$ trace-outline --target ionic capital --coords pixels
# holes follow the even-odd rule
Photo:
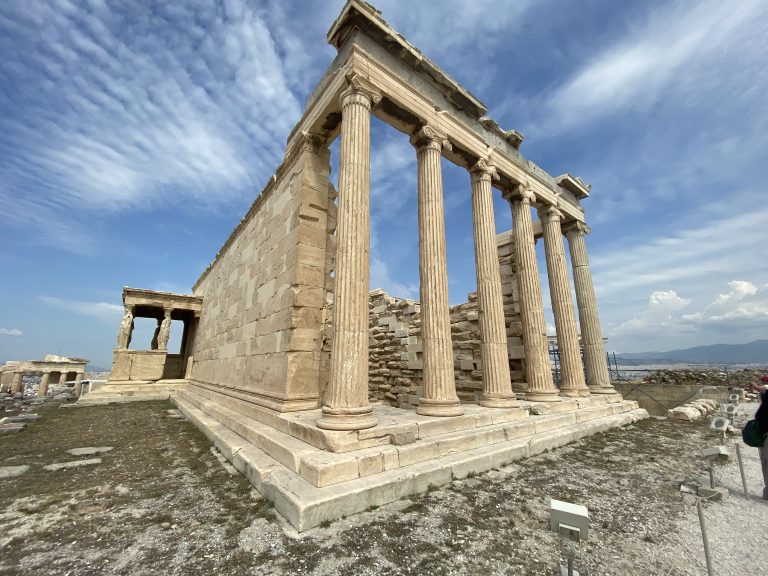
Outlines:
[[[546,219],[552,221],[561,222],[564,216],[562,212],[558,209],[557,204],[549,204],[543,206],[538,209],[539,218],[543,221]]]
[[[502,197],[511,202],[520,202],[528,205],[533,204],[536,200],[536,196],[528,183],[522,183],[510,190],[508,189],[502,190]]]
[[[423,149],[431,149],[441,151],[444,149],[451,150],[452,146],[447,138],[433,127],[425,124],[411,136],[410,141],[413,146],[419,151]]]
[[[499,177],[495,166],[489,164],[487,160],[481,158],[470,168],[470,172],[473,178],[480,181],[490,182],[494,179],[498,179]]]
[[[340,101],[342,109],[351,104],[357,104],[365,106],[369,110],[379,102],[382,96],[381,92],[377,89],[368,81],[356,73],[351,73],[346,75],[346,79],[349,85],[340,95]]]
[[[591,233],[591,228],[584,223],[576,220],[573,220],[563,224],[563,232],[566,234],[570,233],[587,234]]]

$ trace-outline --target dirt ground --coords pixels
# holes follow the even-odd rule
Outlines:
[[[92,575],[209,574],[425,575],[474,574],[555,575],[562,547],[548,527],[550,497],[588,506],[591,524],[588,542],[583,543],[576,564],[582,575],[706,575],[694,496],[681,494],[675,482],[698,474],[698,449],[718,443],[705,422],[687,423],[653,419],[602,434],[484,475],[468,479],[298,535],[284,523],[242,476],[223,466],[205,438],[168,403],[139,403],[64,410],[53,403],[39,408],[40,419],[18,434],[0,437],[0,467],[30,465],[28,472],[0,481],[0,574]],[[735,459],[718,469],[718,480],[733,491],[724,502],[708,502],[705,509],[716,574],[765,575],[768,562],[768,501],[758,500],[761,478],[756,449],[743,448],[752,498],[744,500]],[[44,470],[43,465],[98,458],[102,462],[57,470]],[[74,457],[65,450],[82,447],[112,447],[111,451]]]

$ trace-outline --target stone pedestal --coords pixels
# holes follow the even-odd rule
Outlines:
[[[49,385],[50,373],[44,372],[42,375],[40,383],[38,390],[38,397],[46,397]]]
[[[589,392],[585,382],[578,335],[570,287],[561,226],[562,214],[554,205],[539,209],[539,215],[543,228],[548,278],[560,358],[560,395],[568,397],[588,396]]]
[[[505,198],[510,201],[513,219],[513,234],[518,283],[520,311],[523,334],[523,340],[528,388],[526,395],[527,400],[539,402],[559,401],[558,391],[553,382],[548,347],[539,276],[531,214],[531,204],[535,199],[534,193],[521,184],[513,191],[505,193]]]
[[[457,416],[464,413],[456,393],[448,295],[443,197],[441,166],[441,152],[444,140],[430,127],[426,126],[414,136],[413,142],[417,149],[418,169],[419,266],[420,278],[421,330],[424,363],[423,382],[423,395],[419,400],[418,413],[431,416]]]
[[[579,317],[586,375],[586,383],[592,393],[601,394],[612,394],[616,392],[611,384],[602,335],[592,277],[589,267],[585,238],[588,228],[580,223],[574,223],[566,227],[566,235],[569,245]]]
[[[354,77],[349,87],[341,95],[342,118],[341,131],[338,222],[333,317],[334,334],[332,343],[330,375],[318,427],[333,430],[357,430],[375,426],[377,422],[368,399],[368,314],[370,251],[370,109],[379,98],[374,92],[367,90]]]
[[[131,380],[148,381],[156,381],[162,379],[166,360],[166,352],[158,350],[141,350],[115,349],[113,353],[113,363],[109,378],[110,381],[127,381]]]
[[[472,196],[472,207],[479,321],[482,345],[481,350],[483,387],[483,391],[479,404],[488,407],[510,407],[519,405],[511,386],[499,265],[496,247],[496,234],[493,207],[491,180],[495,170],[482,159],[471,168]]]

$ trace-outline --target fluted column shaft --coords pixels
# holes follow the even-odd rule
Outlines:
[[[566,235],[569,245],[579,317],[586,372],[586,383],[592,393],[614,393],[615,391],[611,384],[603,341],[592,277],[589,265],[585,239],[585,234],[588,230],[582,223],[576,223],[566,228]]]
[[[561,225],[562,214],[556,207],[550,206],[539,210],[539,216],[542,223],[549,285],[560,358],[560,395],[569,397],[586,396],[590,393],[585,382],[578,334],[571,293]]]
[[[510,407],[518,405],[511,383],[499,264],[496,243],[496,234],[493,208],[491,178],[496,171],[481,159],[471,169],[472,195],[472,209],[479,323],[480,327],[483,391],[479,404],[488,407]]]
[[[419,414],[434,416],[456,416],[464,413],[456,393],[448,295],[448,286],[441,160],[441,152],[444,142],[430,127],[425,126],[412,138],[417,150],[418,170],[419,269],[420,275],[421,331],[424,363],[423,380],[423,393],[417,410]]]
[[[528,388],[525,398],[532,401],[559,401],[558,391],[553,382],[544,315],[540,281],[531,214],[531,204],[535,199],[533,192],[520,185],[516,190],[505,195],[511,205],[513,221],[513,235],[524,349]]]
[[[341,128],[339,191],[339,205],[337,215],[337,242],[333,318],[334,326],[329,383],[325,395],[321,418],[317,422],[318,427],[334,430],[357,430],[375,426],[377,422],[368,399],[369,323],[368,317],[370,252],[370,110],[377,97],[354,83],[341,94],[342,121]]]
[[[49,384],[50,374],[51,373],[45,372],[42,375],[40,383],[38,390],[38,397],[45,397],[47,394]]]

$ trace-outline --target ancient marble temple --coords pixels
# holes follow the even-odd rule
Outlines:
[[[303,115],[289,137],[283,161],[188,296],[125,289],[126,314],[121,325],[110,383],[89,401],[105,401],[127,395],[140,399],[166,390],[180,408],[299,530],[507,463],[648,415],[611,388],[585,241],[588,230],[581,204],[591,187],[569,173],[555,178],[520,155],[523,136],[490,120],[485,106],[392,29],[370,4],[349,0],[327,35],[338,54],[310,98]],[[418,166],[419,302],[398,299],[370,288],[370,125],[372,114],[409,137]],[[449,308],[441,164],[447,160],[469,171],[477,287],[467,303]],[[536,247],[542,240],[561,363],[555,381],[549,354]],[[131,350],[130,337],[135,314],[157,319],[157,345],[150,351]],[[508,201],[513,229],[496,237],[492,197],[495,188]],[[185,328],[181,354],[166,353],[169,320],[183,319]],[[329,144],[340,138],[340,170],[337,191],[329,180]]]

